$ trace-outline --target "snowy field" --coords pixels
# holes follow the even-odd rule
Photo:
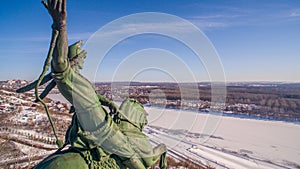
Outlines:
[[[163,132],[154,134],[157,136],[151,137],[159,142],[163,142],[168,145],[168,148],[183,152],[187,150],[191,153],[196,154],[202,162],[207,163],[218,168],[298,168],[300,165],[300,125],[291,123],[276,121],[269,121],[250,119],[245,119],[205,114],[177,110],[146,107],[146,109],[149,114],[149,126]],[[182,145],[182,149],[177,149]]]

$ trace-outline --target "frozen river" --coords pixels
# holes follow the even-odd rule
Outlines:
[[[300,166],[300,125],[292,123],[276,121],[270,121],[220,116],[177,110],[146,107],[146,109],[149,114],[149,125],[158,127],[174,139],[170,143],[170,138],[162,139],[159,141],[168,144],[169,148],[173,148],[177,149],[184,142],[182,150],[187,149],[187,143],[194,147],[188,150],[193,153],[197,153],[203,158],[213,163],[219,163],[223,165],[216,165],[216,167],[225,166],[229,168],[296,168]],[[202,137],[194,137],[197,133]],[[163,134],[157,138],[164,138]],[[173,132],[169,132],[163,129],[167,129]],[[177,141],[173,142],[177,137]]]

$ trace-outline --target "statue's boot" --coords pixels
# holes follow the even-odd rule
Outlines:
[[[153,150],[153,151],[155,155],[159,155],[165,152],[167,152],[167,148],[165,144],[160,144],[156,146]]]
[[[142,156],[143,163],[148,167],[153,166],[161,157],[161,162],[162,164],[160,165],[166,166],[166,160],[164,159],[166,157],[163,157],[163,160],[162,158],[162,154],[166,153],[167,151],[167,149],[165,145],[164,144],[160,144],[156,146],[151,153],[145,154],[143,158]]]

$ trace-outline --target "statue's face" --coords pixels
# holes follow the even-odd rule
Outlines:
[[[83,68],[84,61],[85,57],[81,58],[78,60],[78,68],[81,69]]]
[[[72,56],[70,60],[72,69],[78,72],[79,70],[83,68],[84,60],[86,58],[87,52],[83,50],[79,55],[73,57]]]

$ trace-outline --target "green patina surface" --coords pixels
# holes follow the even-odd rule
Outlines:
[[[43,2],[53,20],[52,28],[58,38],[50,46],[50,54],[53,54],[51,74],[44,76],[45,68],[40,79],[18,90],[18,92],[24,92],[52,80],[39,97],[37,96],[38,101],[44,102],[39,98],[44,98],[56,85],[60,92],[72,105],[72,112],[75,112],[72,119],[72,123],[67,132],[65,138],[65,144],[71,144],[70,148],[62,151],[60,150],[46,158],[39,164],[35,167],[36,169],[45,168],[54,168],[52,169],[67,168],[131,168],[142,169],[151,167],[161,158],[160,168],[166,168],[166,146],[161,144],[152,149],[149,139],[142,131],[147,122],[147,114],[141,104],[135,100],[131,99],[124,100],[119,110],[117,105],[103,96],[96,93],[95,89],[89,81],[79,74],[79,71],[82,67],[86,52],[80,48],[82,41],[77,42],[73,45],[67,46],[66,21],[66,0],[48,0]],[[49,64],[49,58],[52,56],[48,56],[44,66],[46,68]],[[111,112],[106,111],[102,106],[107,106]]]

